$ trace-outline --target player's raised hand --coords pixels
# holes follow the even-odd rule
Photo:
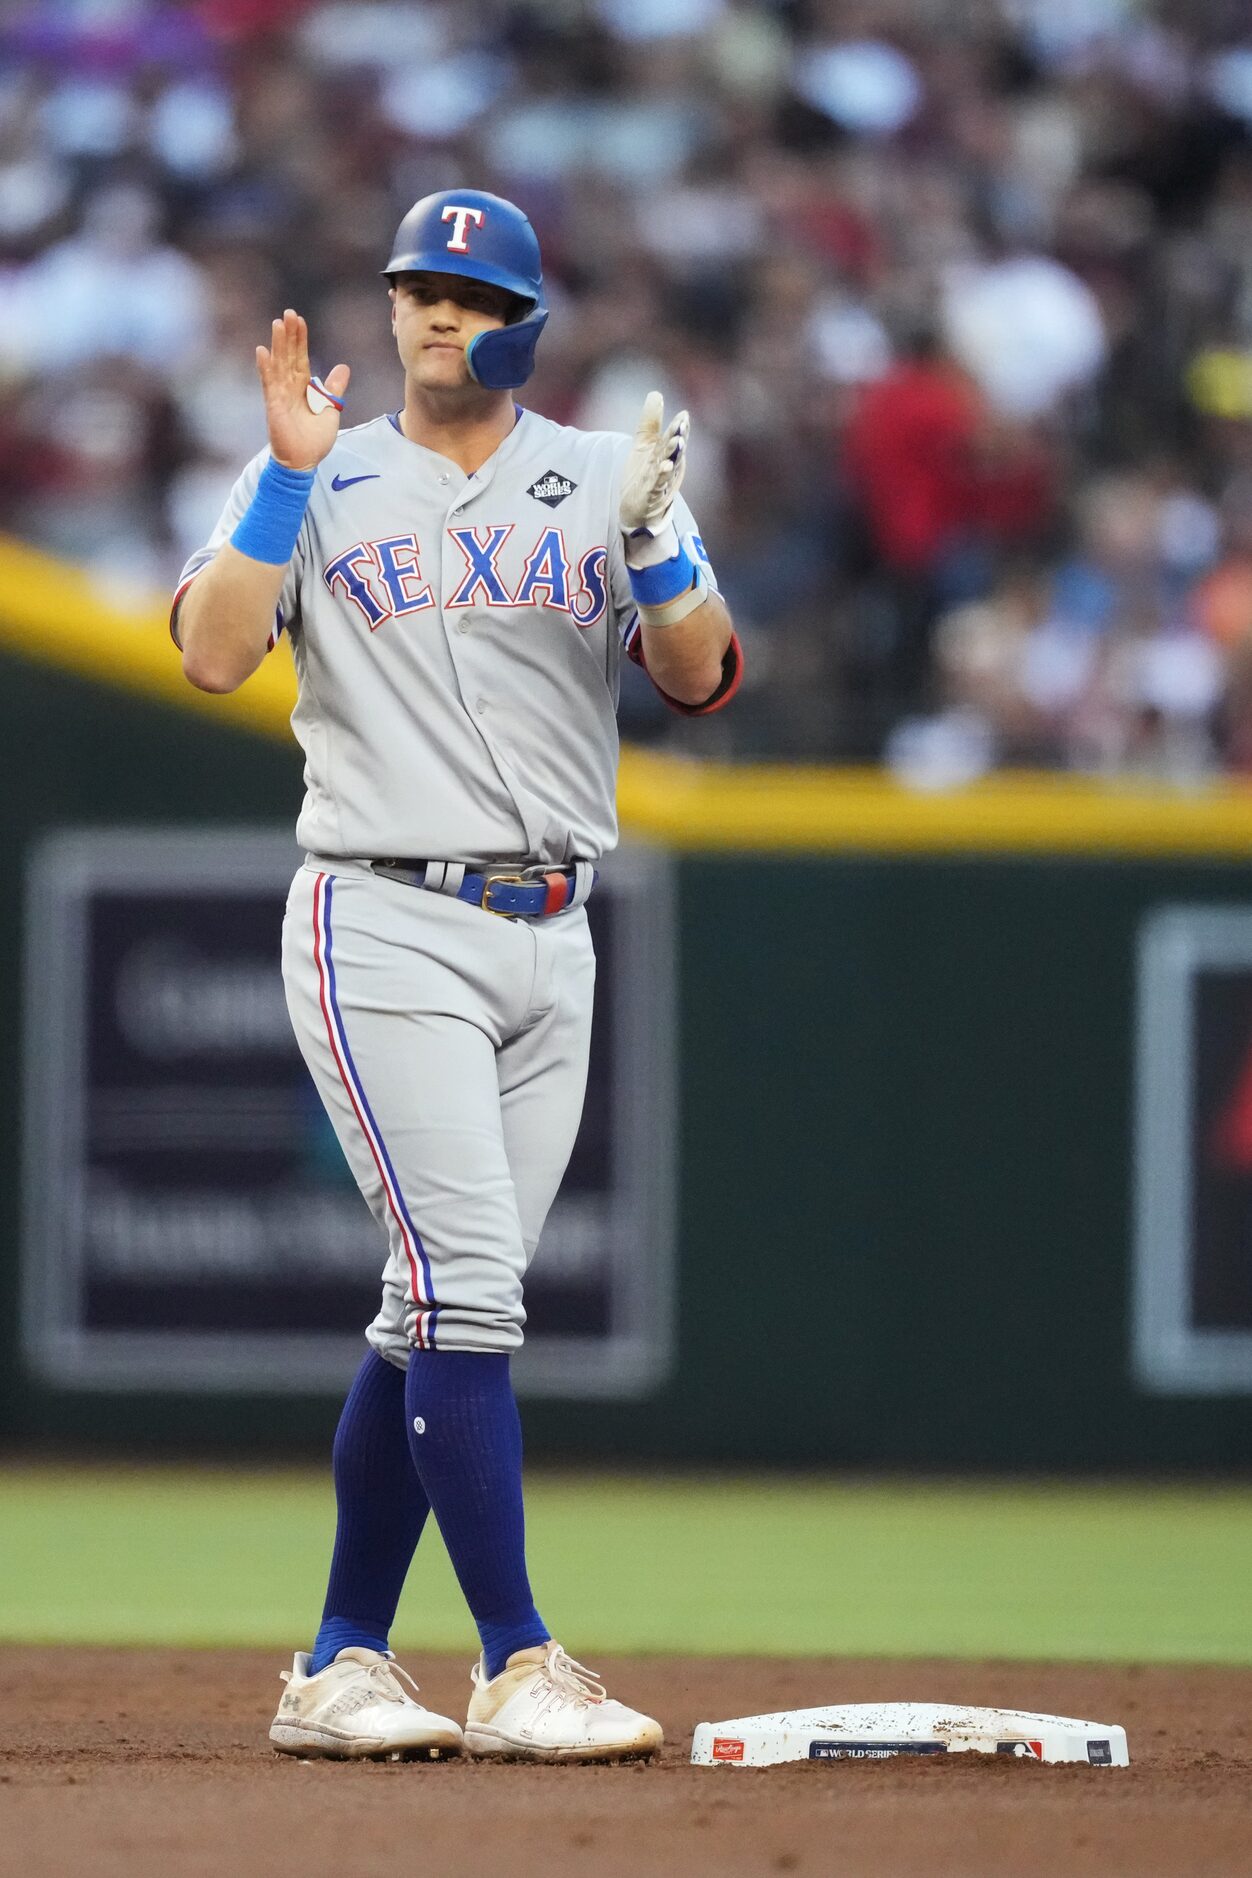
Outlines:
[[[307,321],[290,308],[281,319],[273,320],[270,347],[256,347],[257,370],[263,388],[271,453],[277,462],[290,469],[310,470],[329,453],[338,435],[342,398],[351,374],[347,364],[337,364],[323,382],[313,380],[309,362]]]
[[[627,536],[642,534],[655,537],[665,529],[685,472],[685,455],[690,427],[689,413],[681,411],[664,427],[664,401],[660,391],[651,391],[646,398],[634,442],[624,470],[620,506],[620,526]]]

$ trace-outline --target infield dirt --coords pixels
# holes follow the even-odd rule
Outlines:
[[[280,1691],[277,1656],[252,1652],[129,1651],[10,1647],[0,1659],[0,1873],[18,1878],[147,1878],[147,1874],[226,1878],[374,1878],[483,1878],[585,1873],[589,1878],[758,1877],[784,1872],[932,1878],[1236,1878],[1252,1872],[1252,1671],[936,1661],[607,1658],[597,1661],[613,1692],[663,1719],[668,1743],[659,1763],[601,1767],[305,1763],[271,1754],[265,1733]],[[906,1700],[994,1703],[1124,1724],[1133,1763],[1127,1770],[1054,1767],[974,1755],[864,1764],[811,1763],[769,1769],[693,1768],[687,1762],[696,1722],[827,1701]],[[433,1708],[460,1715],[469,1686],[464,1658],[405,1659]]]

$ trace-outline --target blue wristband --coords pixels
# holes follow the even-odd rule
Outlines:
[[[690,591],[696,579],[696,566],[681,545],[678,554],[665,561],[643,569],[627,567],[633,597],[639,605],[650,606],[665,605]]]
[[[280,465],[271,457],[262,470],[252,501],[232,533],[231,545],[250,558],[269,565],[286,566],[292,558],[315,478],[315,470],[299,471]]]

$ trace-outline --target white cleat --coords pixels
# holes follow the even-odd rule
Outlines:
[[[308,1673],[310,1655],[296,1652],[291,1672],[280,1672],[287,1686],[268,1736],[278,1753],[339,1759],[437,1759],[459,1755],[463,1744],[462,1730],[455,1721],[430,1711],[414,1700],[404,1683],[416,1694],[417,1686],[391,1655],[353,1646],[340,1651],[332,1663],[312,1677]]]
[[[476,1756],[547,1761],[595,1761],[650,1757],[658,1752],[664,1739],[659,1723],[608,1697],[602,1685],[553,1640],[538,1650],[517,1653],[526,1657],[487,1681],[482,1660],[471,1671],[473,1689],[464,1737],[466,1747]]]

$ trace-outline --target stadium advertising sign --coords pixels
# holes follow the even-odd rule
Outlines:
[[[85,830],[54,835],[34,856],[28,890],[23,1275],[25,1352],[40,1373],[69,1387],[209,1391],[341,1389],[360,1361],[363,1329],[376,1312],[386,1245],[357,1190],[292,1037],[279,966],[280,920],[298,854],[282,832],[221,830]],[[514,1366],[519,1392],[579,1398],[639,1396],[664,1376],[670,1353],[672,1213],[672,934],[667,864],[659,855],[627,850],[613,858],[588,907],[599,959],[594,1042],[586,1108],[573,1158],[527,1283],[527,1341]]]
[[[1146,1388],[1165,1394],[1252,1393],[1252,909],[1180,906],[1160,909],[1144,922],[1139,944],[1133,1340],[1135,1372]]]

